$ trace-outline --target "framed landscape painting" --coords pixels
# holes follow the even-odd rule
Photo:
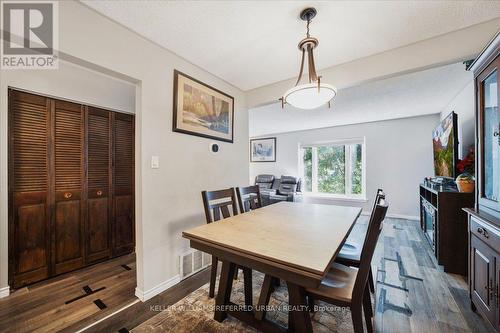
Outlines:
[[[173,131],[233,143],[234,115],[234,98],[212,87],[181,72],[174,70],[174,78]]]
[[[276,138],[274,137],[272,138],[264,138],[254,139],[250,140],[250,162],[276,162]]]

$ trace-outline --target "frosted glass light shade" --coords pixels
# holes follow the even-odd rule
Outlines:
[[[320,83],[320,89],[318,90],[318,83],[309,83],[296,86],[288,90],[284,95],[284,102],[293,106],[297,108],[304,109],[314,109],[319,107],[327,103],[333,99],[337,95],[337,90],[335,87],[328,84]]]

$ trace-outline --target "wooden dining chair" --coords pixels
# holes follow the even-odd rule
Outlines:
[[[241,187],[237,187],[236,190],[240,212],[241,213],[249,212],[249,211],[257,209],[262,207],[262,202],[259,185],[252,185],[254,186]]]
[[[363,332],[363,309],[368,332],[373,332],[373,311],[371,305],[370,293],[368,289],[368,279],[371,263],[376,245],[383,226],[383,221],[387,211],[388,206],[384,198],[380,197],[370,218],[370,226],[362,249],[359,268],[351,267],[336,263],[332,266],[326,276],[322,281],[319,287],[315,288],[306,288],[306,294],[309,300],[320,300],[333,305],[350,308],[352,317],[354,332],[357,333]]]
[[[202,196],[207,224],[226,218],[233,216],[238,215],[238,212],[234,188],[230,188],[226,189],[213,191],[202,191]],[[237,279],[238,268],[242,269],[244,274],[245,288],[245,295],[246,303],[251,302],[251,296],[252,292],[251,287],[252,284],[251,279],[251,270],[243,267],[238,267],[235,271],[234,279]],[[209,291],[209,297],[213,299],[215,292],[215,284],[217,275],[217,271],[219,259],[212,255],[212,261]]]
[[[360,261],[362,246],[358,245],[358,244],[347,241],[342,248],[334,261],[347,266],[360,267]],[[385,194],[382,189],[378,189],[376,195],[373,206],[371,214],[373,215],[375,209],[380,197],[384,197],[385,199]],[[374,280],[371,267],[370,266],[368,282],[370,290],[373,294],[375,291]],[[368,223],[366,234],[363,241],[363,245],[366,240],[366,236],[368,232],[370,226]],[[368,221],[372,221],[371,219]]]

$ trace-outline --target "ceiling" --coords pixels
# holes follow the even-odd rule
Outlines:
[[[303,111],[286,105],[283,110],[279,103],[251,109],[249,115],[249,132],[250,137],[294,131],[361,123],[440,113],[467,85],[473,91],[472,81],[473,77],[471,72],[465,70],[465,66],[461,63],[433,68],[426,70],[362,84],[357,86],[340,90],[330,109],[323,107],[313,110]],[[470,111],[473,111],[473,97],[470,97]]]
[[[500,17],[500,1],[135,1],[81,0],[85,4],[147,38],[245,91],[297,76],[301,57],[296,44],[305,36],[305,25],[297,16],[304,7],[313,6],[318,10],[318,14],[311,24],[311,35],[318,38],[321,42],[315,52],[316,67],[320,69],[329,67],[413,43],[496,18]]]

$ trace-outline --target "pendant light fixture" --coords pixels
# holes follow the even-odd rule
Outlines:
[[[301,12],[300,17],[303,21],[307,21],[307,30],[306,37],[299,42],[298,47],[302,54],[300,69],[298,77],[295,86],[287,91],[280,100],[283,108],[285,104],[289,104],[297,108],[304,109],[314,109],[326,104],[330,105],[330,103],[337,94],[337,90],[334,86],[327,84],[321,82],[321,76],[318,76],[316,72],[313,51],[317,47],[319,43],[318,39],[310,36],[309,31],[309,25],[312,19],[316,16],[317,12],[315,8],[306,8]],[[304,64],[306,56],[308,64],[308,83],[299,84],[301,80],[304,68]]]

